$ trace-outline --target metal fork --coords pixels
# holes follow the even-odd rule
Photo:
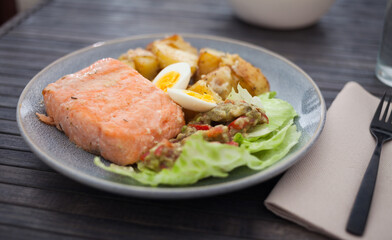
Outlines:
[[[380,156],[383,143],[392,139],[392,114],[387,118],[392,97],[390,94],[385,93],[382,98],[375,113],[372,121],[370,125],[370,131],[376,140],[377,144],[363,178],[359,189],[346,227],[346,231],[359,236],[363,235],[370,207],[377,177]],[[387,94],[388,96],[388,102],[382,115],[382,108]]]

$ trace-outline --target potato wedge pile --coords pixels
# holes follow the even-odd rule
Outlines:
[[[244,88],[246,88],[251,95],[255,96],[269,91],[269,82],[260,70],[236,54],[230,54],[208,48],[203,48],[199,51],[179,35],[173,35],[166,38],[155,41],[147,45],[146,49],[138,48],[129,50],[120,56],[119,60],[124,62],[135,69],[147,79],[152,80],[163,68],[174,63],[181,62],[186,62],[190,65],[194,84],[188,88],[194,90],[203,89],[213,96],[217,102],[225,100],[233,88],[236,89],[239,83]]]

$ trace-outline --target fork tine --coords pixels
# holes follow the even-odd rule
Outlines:
[[[387,123],[391,123],[392,121],[392,111],[391,114],[390,114],[388,119],[387,122]],[[388,96],[390,97],[389,103],[390,102],[392,101],[391,98],[392,100],[392,95]]]
[[[381,121],[385,122],[386,121],[386,117],[388,113],[391,101],[391,96],[388,91],[387,93],[386,91],[386,93],[388,96],[388,102],[384,111],[383,116],[381,120]]]
[[[378,106],[373,118],[373,121],[379,121],[379,120],[381,113],[382,107],[386,96],[386,92],[385,92]]]

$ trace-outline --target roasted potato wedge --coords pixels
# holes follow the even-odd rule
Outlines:
[[[187,62],[191,67],[191,73],[194,74],[197,68],[197,56],[181,50],[173,48],[173,47],[160,43],[155,43],[152,47],[152,51],[156,56],[158,60],[160,68],[162,69],[168,66],[169,65],[179,62]]]
[[[262,73],[260,69],[255,67],[236,54],[232,54],[226,53],[212,49],[206,48],[200,50],[198,65],[198,70],[197,77],[203,79],[204,79],[203,75],[208,76],[205,78],[210,86],[224,99],[227,97],[227,91],[231,92],[231,87],[236,88],[238,83],[243,87],[247,89],[251,95],[255,96],[263,93],[269,91],[269,83],[265,76]],[[231,78],[229,75],[228,69],[218,69],[224,66],[231,68]],[[224,80],[230,81],[225,84]]]
[[[198,66],[197,79],[200,79],[202,75],[208,74],[209,73],[217,69],[221,63],[222,59],[225,55],[225,53],[212,49],[208,48],[204,48],[200,50],[198,61]]]
[[[234,58],[235,60],[233,65],[231,65],[231,68],[234,73],[239,79],[239,83],[242,87],[246,88],[251,95],[256,96],[269,91],[270,87],[268,81],[259,68],[254,67],[254,66],[237,55],[235,55]]]
[[[233,88],[236,89],[238,84],[239,80],[237,77],[232,74],[232,69],[228,66],[222,66],[217,69],[205,75],[203,75],[202,80],[206,81],[209,87],[215,92],[224,100],[225,100],[232,90]]]
[[[160,70],[158,60],[155,58],[153,58],[145,56],[146,57],[139,57],[135,58],[135,66],[137,71],[145,77],[150,80],[153,80]]]
[[[154,53],[158,60],[160,68],[162,69],[167,66],[174,63],[181,62],[187,62],[191,67],[191,73],[194,74],[197,69],[197,62],[198,58],[197,53],[197,49],[193,47],[180,36],[178,35],[174,35],[167,38],[161,40],[157,40],[151,43],[147,47],[147,49]]]
[[[125,53],[121,55],[118,59],[119,60],[122,62],[126,63],[129,66],[134,69],[136,69],[135,64],[133,59],[129,58],[128,59],[127,53]]]
[[[119,60],[122,61],[126,63],[130,66],[135,69],[141,74],[148,79],[151,80],[157,75],[160,69],[158,60],[156,56],[151,52],[147,50],[139,48],[135,49],[131,49],[127,51],[128,52],[124,54],[119,57]]]
[[[169,45],[177,49],[181,49],[182,50],[190,53],[196,55],[198,54],[198,50],[194,47],[188,42],[187,42],[179,35],[175,34],[175,35],[170,36],[162,40],[162,42],[166,42],[168,46]]]
[[[155,43],[163,43],[176,49],[182,50],[183,51],[191,53],[189,54],[197,55],[198,53],[197,49],[187,42],[179,35],[176,34],[160,40],[157,40],[149,44],[146,48],[146,49],[151,51],[152,49],[152,45]]]

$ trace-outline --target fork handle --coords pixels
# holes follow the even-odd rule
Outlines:
[[[378,140],[374,151],[363,178],[359,189],[352,209],[349,218],[346,228],[346,232],[347,231],[355,235],[362,236],[364,231],[369,211],[371,204],[376,181],[377,177],[379,163],[383,140]]]

